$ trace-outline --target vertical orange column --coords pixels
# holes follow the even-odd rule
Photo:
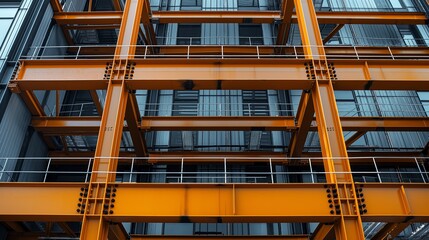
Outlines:
[[[326,174],[327,182],[331,184],[332,201],[337,208],[333,209],[332,214],[340,215],[340,219],[334,226],[336,239],[365,239],[360,214],[358,200],[352,176],[350,172],[351,170],[341,124],[336,103],[332,82],[333,77],[335,74],[335,67],[327,62],[316,14],[312,0],[295,0],[295,7],[303,45],[306,57],[309,61],[306,65],[309,78],[314,80],[314,84],[311,92],[314,108],[322,152]]]
[[[116,171],[124,123],[124,120],[128,97],[128,92],[125,84],[125,80],[130,78],[133,65],[130,61],[134,57],[143,7],[145,0],[127,0],[123,15],[113,62],[106,65],[106,75],[109,80],[104,109],[101,122],[92,173],[89,187],[83,199],[85,205],[83,222],[80,239],[91,240],[98,239],[102,240],[107,239],[109,225],[104,219],[103,215],[113,214],[112,207],[113,203],[112,199],[115,195],[116,190],[114,185],[116,174],[112,173]]]

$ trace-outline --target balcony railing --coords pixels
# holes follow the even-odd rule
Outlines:
[[[303,52],[303,45],[135,45],[136,50],[135,59],[161,59],[165,58],[184,59],[263,59],[267,58],[286,59],[305,59],[310,57]],[[27,54],[21,56],[21,60],[56,59],[111,59],[118,56],[114,55],[115,45],[84,45],[82,46],[51,46],[31,47]],[[376,52],[368,50],[368,45],[355,46],[351,45],[341,45],[319,46],[320,48],[325,47],[329,47],[330,51],[325,52],[328,59],[361,59],[365,60],[376,59],[389,59],[393,60],[408,59],[429,59],[429,55],[424,54],[420,49],[408,53],[404,53],[391,46],[378,46]],[[429,43],[429,39],[425,40]]]
[[[103,158],[118,162],[118,171],[91,171],[95,158],[0,158],[0,180],[8,182],[30,181],[35,182],[89,182],[92,173],[103,174],[116,174],[116,182],[126,182],[133,183],[137,182],[156,183],[265,183],[269,184],[298,182],[315,183],[326,182],[325,175],[329,173],[340,175],[351,174],[356,182],[408,182],[429,183],[429,172],[425,169],[429,158],[417,157],[391,157],[387,158],[379,157],[350,157],[352,172],[327,172],[323,170],[322,163],[326,158],[303,158],[223,157],[163,157],[141,158]],[[27,168],[37,170],[12,170],[18,162]],[[293,160],[300,161],[298,166],[287,168],[285,164]],[[73,171],[69,165],[74,162],[73,166],[80,166]],[[252,165],[242,163],[258,163],[252,168],[245,168]],[[343,158],[333,158],[332,161],[343,161]],[[68,167],[60,168],[65,162],[69,163]]]
[[[143,104],[138,104],[139,110],[142,116],[295,116],[299,104],[285,103],[147,103]],[[429,103],[416,104],[396,103],[381,103],[377,104],[338,102],[338,111],[340,116],[349,117],[359,117],[361,116],[370,117],[374,116],[379,117],[425,117],[429,115],[424,109],[429,109]],[[87,103],[66,104],[62,104],[58,116],[91,116],[98,115],[94,102],[85,102]],[[48,116],[56,116],[56,105],[51,108],[46,108],[46,112]]]

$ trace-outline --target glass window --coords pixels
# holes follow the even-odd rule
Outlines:
[[[1,18],[13,18],[15,15],[17,11],[17,8],[15,7],[0,7],[0,14]]]
[[[189,45],[189,44],[193,45],[197,45],[201,44],[201,25],[197,24],[179,24],[178,28],[177,39],[177,44],[180,45]]]
[[[202,6],[202,0],[182,0],[181,5],[181,9],[184,10],[200,10]]]
[[[238,0],[238,5],[239,9],[247,10],[251,9],[255,9],[259,8],[259,0]]]
[[[263,37],[262,26],[260,25],[240,24],[239,26],[239,30],[240,42],[239,40],[240,45],[263,45],[263,40],[262,35]]]
[[[417,92],[420,100],[427,115],[428,117],[429,115],[429,92]]]
[[[0,46],[1,46],[8,32],[8,30],[11,24],[13,19],[1,19],[0,17]]]
[[[8,33],[8,31],[17,12],[19,5],[19,3],[14,1],[2,1],[0,0],[0,48],[3,43]]]

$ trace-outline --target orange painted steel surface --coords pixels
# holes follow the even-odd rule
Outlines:
[[[220,217],[225,222],[257,222],[261,221],[274,222],[278,221],[299,222],[305,221],[328,222],[340,218],[339,214],[331,214],[327,198],[326,187],[332,189],[335,184],[309,184],[303,183],[273,184],[171,184],[116,183],[115,212],[104,217],[108,220],[115,222],[145,221],[150,222],[179,222],[185,217],[196,222],[217,222]],[[79,221],[83,216],[76,211],[79,195],[81,188],[87,188],[89,184],[79,183],[0,183],[0,192],[14,197],[1,200],[6,204],[0,205],[0,221],[47,221],[51,220],[60,221]],[[361,216],[364,221],[402,222],[412,217],[412,222],[424,222],[429,221],[429,209],[426,203],[429,193],[427,184],[387,183],[356,183],[356,187],[365,199],[367,212]]]

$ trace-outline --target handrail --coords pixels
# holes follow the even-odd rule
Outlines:
[[[168,183],[177,178],[176,183],[190,182],[199,183],[214,183],[220,181],[226,183],[252,182],[257,183],[286,183],[292,180],[289,176],[300,176],[302,181],[314,183],[326,181],[325,174],[352,174],[356,182],[374,181],[379,182],[396,182],[390,178],[397,178],[398,182],[405,181],[425,183],[429,183],[429,173],[426,169],[424,163],[429,161],[426,157],[352,157],[348,158],[353,165],[354,160],[367,161],[366,170],[333,172],[324,171],[319,167],[314,166],[315,161],[329,159],[324,157],[306,158],[264,157],[229,157],[225,156],[213,157],[179,157],[100,157],[100,159],[117,159],[121,165],[121,171],[90,171],[95,158],[0,158],[0,181],[19,181],[11,178],[13,175],[26,176],[34,182],[46,182],[55,180],[55,176],[75,176],[77,181],[88,182],[91,173],[106,174],[114,174],[120,177],[117,181],[130,182],[153,182],[161,178]],[[86,170],[71,171],[67,170],[50,169],[56,162],[67,159],[79,159],[87,162]],[[18,161],[38,161],[38,167],[45,165],[43,170],[13,170],[12,162]],[[176,160],[176,164],[180,164],[180,171],[156,171],[158,165],[163,165],[162,160]],[[283,167],[285,162],[293,159],[302,161],[303,171],[289,171]],[[390,167],[383,166],[382,159],[402,160],[399,166],[404,166],[404,170],[393,171]],[[250,173],[243,165],[237,163],[236,160],[244,160],[248,162],[258,162],[261,170],[256,172],[254,168]],[[135,166],[149,164],[153,167],[154,171],[140,170]],[[217,164],[212,162],[208,165],[203,160],[218,160]],[[330,158],[334,161],[341,161],[346,158]],[[195,166],[195,159],[199,160],[199,164]],[[212,171],[207,169],[212,166]]]
[[[253,45],[193,45],[186,44],[182,45],[133,45],[136,49],[135,59],[172,58],[180,58],[188,59],[209,58],[221,59],[236,58],[253,58],[257,59],[270,58],[279,58],[306,59],[308,56],[301,50],[307,45],[263,45],[259,44]],[[115,45],[83,45],[81,46],[43,46],[31,47],[26,55],[21,55],[21,60],[56,59],[109,59],[117,57],[113,52]],[[393,60],[408,59],[429,59],[429,56],[424,54],[407,54],[397,53],[393,51],[392,44],[377,47],[385,50],[386,54],[375,54],[367,51],[368,46],[351,44],[349,45],[314,46],[317,47],[328,47],[332,49],[353,51],[347,54],[341,51],[327,52],[326,57],[329,59],[389,59]],[[87,50],[93,49],[111,49],[105,54],[86,54]],[[211,53],[204,52],[204,48],[212,48]],[[424,45],[429,44],[429,39],[424,39],[425,43]]]

